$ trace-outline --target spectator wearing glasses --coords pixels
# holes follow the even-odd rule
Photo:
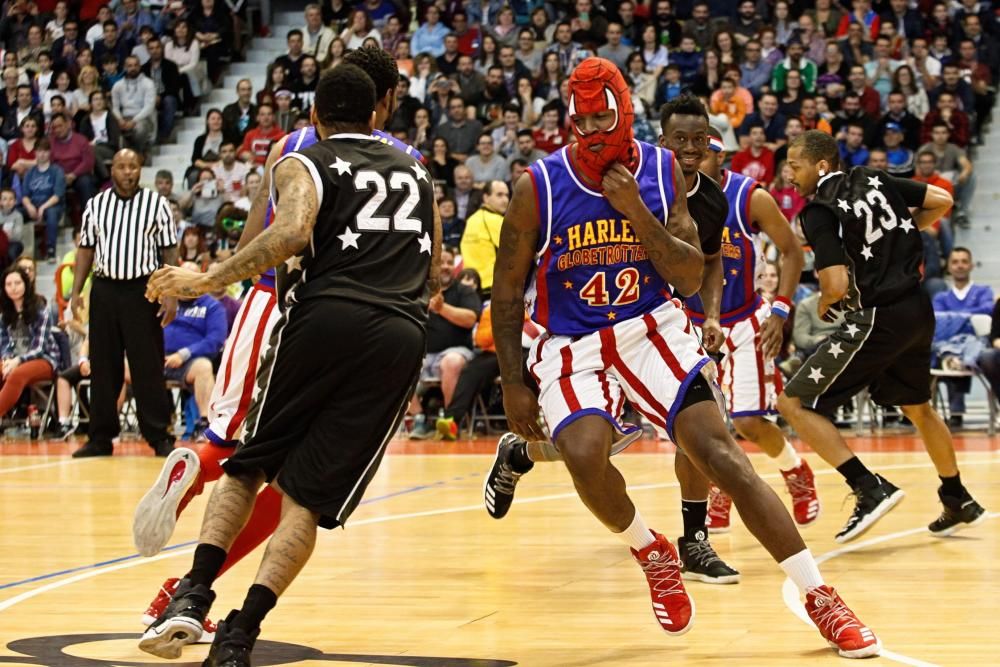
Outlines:
[[[64,171],[66,187],[72,187],[79,198],[80,205],[84,207],[97,190],[97,185],[94,174],[95,160],[95,151],[85,136],[72,130],[72,121],[64,114],[55,114],[52,119],[50,126],[51,152],[52,162]]]
[[[328,56],[330,45],[336,37],[335,32],[323,24],[322,11],[320,5],[315,3],[310,3],[304,8],[305,25],[301,31],[303,38],[303,50],[306,54],[311,55],[322,65]]]
[[[75,67],[77,54],[84,48],[88,46],[87,42],[79,32],[79,22],[69,17],[63,25],[63,34],[54,40],[50,49],[56,69],[66,69]]]
[[[466,113],[466,106],[461,97],[456,95],[449,98],[448,103],[448,120],[436,127],[436,136],[445,138],[452,151],[452,155],[458,160],[463,161],[470,155],[477,144],[478,138],[482,133],[483,127],[479,120],[469,119]]]

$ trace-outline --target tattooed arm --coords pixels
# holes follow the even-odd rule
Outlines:
[[[281,216],[276,216],[272,224],[243,249],[221,264],[212,273],[197,273],[174,267],[161,268],[150,278],[145,296],[151,301],[166,295],[192,298],[259,274],[283,262],[306,246],[315,223],[319,205],[318,193],[306,168],[299,160],[284,160],[274,171],[275,187],[281,198],[282,205]]]
[[[532,267],[539,236],[539,223],[534,190],[530,177],[522,175],[515,184],[512,198],[502,225],[492,288],[491,312],[495,345],[500,368],[505,413],[512,431],[530,441],[544,440],[545,436],[538,424],[538,404],[534,393],[524,384],[522,364],[521,335],[524,319],[524,286]]]
[[[263,178],[259,189],[251,204],[251,208],[249,212],[239,241],[236,248],[236,252],[242,250],[264,230],[264,222],[270,193],[271,177],[271,171],[275,162],[280,158],[287,136],[278,141],[273,145],[265,162]]]
[[[615,208],[628,218],[646,250],[647,255],[658,273],[682,295],[689,296],[697,292],[701,284],[704,260],[695,226],[687,210],[686,187],[681,169],[675,158],[674,179],[675,200],[669,211],[667,225],[656,219],[642,200],[634,176],[623,166],[617,163],[605,174],[603,182],[604,195]]]

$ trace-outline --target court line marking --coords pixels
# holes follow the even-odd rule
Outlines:
[[[900,531],[860,541],[828,552],[816,557],[816,563],[820,564],[846,554],[879,544],[918,534],[928,534],[927,526],[921,526],[916,528]],[[786,605],[798,618],[811,627],[815,627],[808,615],[800,599],[798,588],[790,578],[785,578],[782,587],[782,596]],[[939,667],[936,663],[928,662],[906,656],[883,648],[880,657],[915,667]],[[986,513],[987,520],[1000,518],[1000,513]]]
[[[24,601],[64,586],[104,574],[194,552],[194,547],[178,548],[183,545],[173,545],[174,551],[147,558],[133,558],[121,563],[97,568],[26,591],[0,603],[0,613]],[[402,514],[394,514],[351,522],[352,526],[369,525],[430,516],[437,516],[468,511],[482,511],[482,503],[477,504]],[[864,541],[823,554],[816,562],[820,563],[848,552],[905,535],[926,531],[926,526]],[[880,656],[892,661],[917,667],[939,667],[934,663],[930,663],[888,650],[883,647]],[[555,494],[515,500],[513,504],[530,504],[552,500],[568,499],[578,497],[575,491],[571,493]],[[651,490],[680,487],[678,482],[666,482],[627,486],[628,491]],[[923,463],[897,464],[880,466],[879,471],[915,469],[933,467],[930,461]],[[794,596],[795,606],[790,605],[784,587],[791,582],[786,579],[782,592],[784,601],[794,615],[802,619],[798,609],[802,606],[796,589]],[[974,466],[996,463],[991,459],[960,462],[961,466]],[[830,468],[814,472],[815,476],[833,475],[837,469]],[[759,476],[764,479],[780,479],[780,473],[768,473]],[[811,625],[807,615],[805,621]],[[1000,514],[990,514],[991,518]],[[803,607],[801,614],[806,614]]]
[[[65,466],[71,464],[77,464],[85,462],[88,459],[83,459],[61,458],[60,460],[51,462],[41,463],[22,466],[9,468],[0,467],[0,474],[5,474],[24,471],[44,468]]]

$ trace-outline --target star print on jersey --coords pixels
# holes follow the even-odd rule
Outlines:
[[[557,245],[562,245],[563,241],[562,237],[557,235],[552,238],[553,242]]]
[[[650,280],[650,277],[648,276],[644,276],[643,280],[643,284],[649,284]]]
[[[872,188],[878,189],[882,184],[878,176],[877,175],[868,178],[868,183]]]
[[[348,228],[343,234],[336,236],[342,242],[342,250],[346,250],[349,246],[355,249],[359,249],[358,242],[357,242],[361,235]]]
[[[845,352],[842,349],[842,345],[839,341],[830,345],[828,353],[836,359]]]
[[[852,338],[861,330],[855,324],[851,323],[846,326],[846,331]]]
[[[418,163],[415,162],[411,167],[415,173],[417,180],[423,180],[429,182],[426,170]]]
[[[850,207],[846,200],[842,199],[838,199],[838,207],[842,209],[844,212],[848,212],[850,209]]]
[[[424,253],[431,254],[431,249],[432,243],[430,235],[426,231],[423,236],[419,240],[420,249],[419,252]]]
[[[900,223],[900,227],[907,235],[911,231],[915,229],[915,227],[912,222],[912,218],[903,218]]]
[[[302,256],[296,256],[294,255],[286,259],[284,263],[286,264],[287,270],[290,273],[294,271],[301,271],[302,267],[301,265],[303,258]]]
[[[346,161],[339,157],[337,157],[336,161],[328,166],[332,169],[335,169],[341,176],[345,174],[352,175],[351,168],[351,163]]]
[[[567,280],[567,281],[564,282],[564,287],[567,289],[571,289],[573,288],[573,284],[572,282]]]
[[[808,375],[814,382],[818,384],[821,380],[825,378],[820,368],[816,367],[810,371]]]
[[[861,253],[867,260],[871,260],[873,258],[873,254],[869,245],[865,245]]]
[[[611,311],[607,313],[607,318],[612,321],[616,319],[616,313],[613,311]]]

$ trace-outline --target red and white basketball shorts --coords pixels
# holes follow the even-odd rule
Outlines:
[[[757,335],[762,324],[770,315],[770,306],[765,300],[753,314],[743,320],[721,328],[726,339],[720,351],[724,356],[719,366],[718,383],[726,400],[727,407],[732,417],[768,415],[778,414],[775,408],[777,397],[783,389],[782,377],[773,359],[766,359],[757,347]]]
[[[678,301],[668,301],[651,312],[581,337],[544,335],[535,341],[529,354],[528,365],[539,386],[541,410],[555,441],[563,428],[582,416],[593,415],[604,417],[619,433],[627,433],[637,428],[621,422],[625,398],[660,432],[672,439],[675,411],[680,405],[687,388],[709,359],[704,355],[688,318]]]
[[[255,380],[260,361],[267,349],[272,330],[280,315],[277,305],[273,287],[257,283],[248,293],[239,310],[232,330],[226,342],[210,402],[209,427],[205,434],[209,440],[218,445],[235,446],[241,434],[241,428],[252,398],[256,395],[258,388]]]

